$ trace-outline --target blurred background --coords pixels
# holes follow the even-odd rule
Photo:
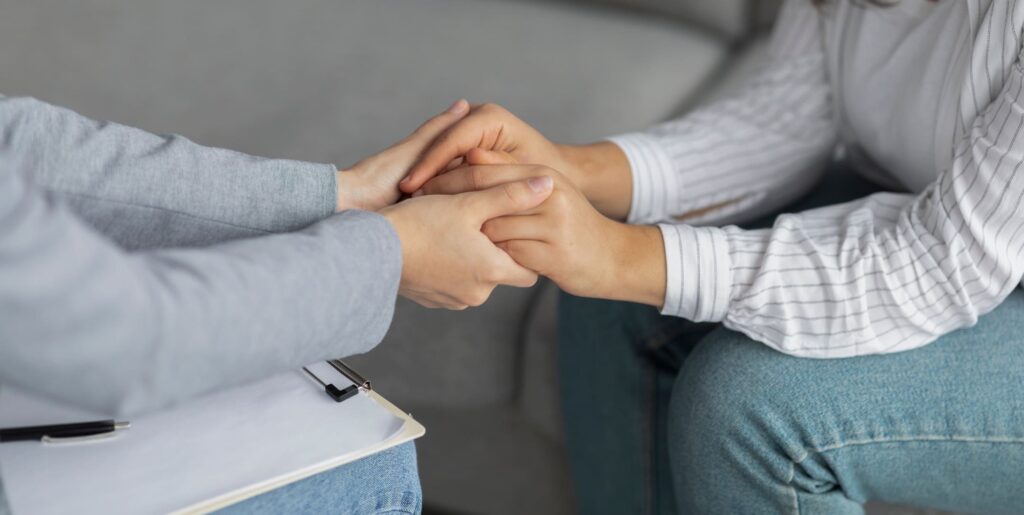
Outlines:
[[[391,144],[460,97],[504,105],[557,142],[585,142],[648,126],[731,90],[755,69],[778,1],[765,0],[79,0],[0,0],[0,94],[33,96],[89,115],[163,133],[180,133],[197,142],[267,156],[348,165]],[[417,444],[428,514],[572,514],[573,500],[563,448],[556,373],[555,288],[543,283],[532,290],[499,289],[486,306],[462,313],[427,311],[402,300],[387,340],[370,354],[353,361],[385,396],[420,419],[429,431]],[[903,511],[875,506],[872,513]]]

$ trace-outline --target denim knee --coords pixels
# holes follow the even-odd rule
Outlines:
[[[696,347],[685,363],[675,383],[669,409],[668,432],[673,484],[681,512],[701,513],[721,509],[721,495],[739,494],[738,490],[772,489],[791,480],[792,433],[799,431],[792,415],[804,384],[790,377],[790,361],[795,359],[772,350],[740,334],[723,328],[715,331]],[[733,508],[737,507],[733,500],[728,503]],[[789,507],[777,506],[782,512]]]

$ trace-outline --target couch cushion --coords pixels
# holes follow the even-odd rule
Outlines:
[[[103,119],[111,119],[162,132],[180,132],[199,142],[263,155],[348,164],[395,141],[462,95],[474,101],[499,101],[557,140],[585,141],[642,127],[661,118],[685,101],[724,59],[725,49],[715,39],[651,17],[625,16],[619,11],[550,3],[468,0],[223,0],[219,2],[139,0],[35,0],[5,5],[0,22],[0,93],[32,95]],[[512,395],[518,325],[528,291],[499,290],[490,306],[463,313],[430,312],[402,302],[387,342],[364,363],[380,388],[397,400],[479,405]]]
[[[213,4],[199,0],[164,2],[156,0],[36,0],[5,5],[0,31],[0,90],[7,94],[29,94],[100,117],[140,125],[155,131],[178,131],[206,143],[257,153],[347,164],[399,138],[459,96],[503,103],[555,138],[585,140],[643,125],[660,117],[694,91],[725,56],[716,40],[657,19],[567,5],[475,0],[291,0],[224,0]]]

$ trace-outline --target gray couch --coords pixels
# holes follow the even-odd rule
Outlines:
[[[263,155],[348,164],[391,143],[458,97],[502,103],[557,141],[582,142],[643,127],[666,118],[738,83],[754,67],[776,2],[752,0],[631,0],[530,2],[523,0],[178,0],[170,3],[153,0],[6,0],[0,16],[0,92],[35,96],[97,117],[137,125],[153,131],[182,133],[197,141]],[[563,451],[555,372],[555,289],[545,284],[531,290],[499,289],[486,306],[463,313],[427,311],[402,300],[388,339],[373,353],[353,361],[373,379],[378,389],[425,423],[429,433],[418,443],[426,500],[433,511],[461,513],[570,513],[573,505]]]

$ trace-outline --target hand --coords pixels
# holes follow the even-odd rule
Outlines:
[[[390,220],[401,240],[404,260],[400,290],[401,294],[427,307],[443,307],[456,310],[481,305],[499,284],[527,287],[534,285],[537,278],[535,273],[519,265],[481,233],[480,228],[488,219],[531,209],[542,203],[552,192],[552,179],[539,174],[535,177],[523,174],[514,182],[507,182],[482,191],[463,193],[452,196],[426,196],[408,200],[384,209],[380,212]]]
[[[441,133],[466,116],[470,110],[469,104],[464,100],[459,100],[443,113],[427,121],[408,137],[391,147],[359,162],[349,169],[337,172],[337,199],[336,212],[348,209],[359,209],[375,211],[395,203],[401,197],[401,192],[397,187],[399,180],[406,176],[413,164],[426,149]]]
[[[632,199],[632,181],[629,163],[624,153],[614,143],[602,142],[580,146],[558,145],[551,142],[539,132],[497,104],[485,104],[473,108],[470,114],[447,129],[428,148],[399,185],[403,192],[412,193],[420,189],[427,180],[450,169],[452,162],[464,157],[470,150],[476,148],[506,153],[519,163],[544,165],[557,170],[603,214],[617,220],[626,219]]]
[[[485,222],[481,231],[519,264],[551,279],[564,290],[574,295],[638,302],[658,306],[663,304],[665,285],[665,262],[662,236],[656,227],[624,225],[602,216],[566,178],[556,171],[542,166],[472,166],[480,162],[494,163],[511,161],[511,155],[477,150],[467,155],[468,166],[458,168],[433,179],[424,186],[425,200],[432,194],[452,194],[486,188],[537,175],[552,176],[554,183],[553,193],[538,208],[515,215],[498,217]]]

